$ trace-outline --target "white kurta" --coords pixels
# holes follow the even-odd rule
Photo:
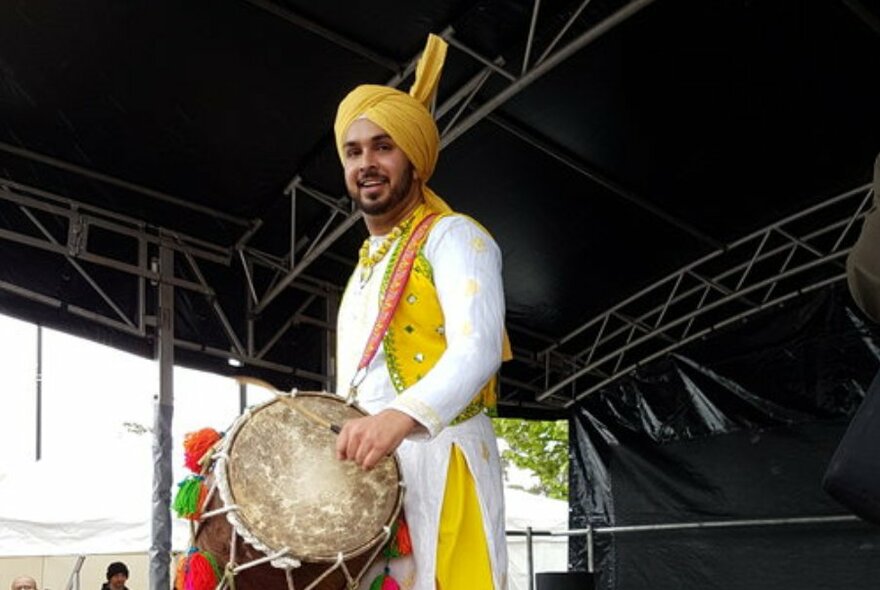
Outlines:
[[[476,483],[496,589],[506,588],[507,557],[505,536],[502,474],[496,440],[490,419],[482,413],[456,426],[448,426],[499,368],[501,360],[504,305],[500,251],[492,238],[467,217],[455,215],[438,220],[425,243],[424,254],[432,266],[434,281],[443,312],[447,348],[430,372],[398,396],[387,371],[385,354],[381,346],[368,368],[368,374],[358,388],[357,403],[371,414],[390,407],[408,414],[424,426],[424,431],[405,440],[397,450],[406,487],[404,507],[413,542],[413,557],[417,568],[413,571],[412,559],[401,559],[392,564],[392,573],[405,589],[434,590],[438,528],[451,445],[459,445]],[[378,313],[380,286],[390,256],[385,256],[363,285],[359,279],[360,268],[356,269],[343,297],[338,315],[337,352],[337,393],[346,395]],[[374,250],[382,241],[381,236],[370,239]],[[366,577],[361,587],[368,587],[373,575]]]

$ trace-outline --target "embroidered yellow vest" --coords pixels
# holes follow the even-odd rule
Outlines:
[[[446,349],[446,342],[444,317],[433,280],[433,269],[424,254],[424,242],[422,242],[403,294],[383,340],[383,345],[391,381],[398,394],[415,383],[431,370]],[[484,410],[494,416],[496,408],[497,375],[495,375],[477,392],[470,403],[452,423],[460,423]],[[410,233],[430,210],[421,210],[404,228],[404,232],[393,252],[386,268],[380,293],[380,302],[384,294],[394,266]],[[432,223],[432,228],[445,214],[440,214]]]

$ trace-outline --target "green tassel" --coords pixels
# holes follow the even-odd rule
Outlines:
[[[217,561],[215,557],[211,552],[205,550],[199,551],[208,561],[213,569],[217,580],[221,579],[223,572]]]
[[[397,539],[397,534],[399,521],[395,520],[391,530],[389,540],[383,550],[383,556],[387,559],[400,557],[401,553],[398,546]]]
[[[199,503],[202,495],[203,483],[204,478],[200,476],[191,475],[178,484],[179,487],[174,500],[173,506],[178,516],[182,518],[191,518],[197,515],[199,511]]]
[[[382,583],[384,579],[384,574],[379,574],[373,581],[370,586],[370,590],[381,590]]]

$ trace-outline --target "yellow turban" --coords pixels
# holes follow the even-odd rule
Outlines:
[[[334,126],[335,139],[340,160],[344,161],[344,140],[349,127],[358,118],[365,117],[383,129],[402,150],[414,167],[423,183],[429,179],[433,172],[438,158],[440,139],[437,127],[429,107],[436,93],[446,54],[447,43],[433,33],[428,39],[425,49],[417,66],[415,80],[408,94],[393,88],[377,85],[360,85],[350,92],[339,105]],[[427,187],[423,186],[424,197],[430,207],[441,212],[447,212],[451,210],[443,200]]]
[[[434,170],[438,158],[440,139],[437,126],[428,108],[435,97],[446,54],[447,44],[439,37],[432,34],[428,39],[425,49],[417,66],[415,80],[408,94],[393,88],[377,85],[360,85],[350,92],[339,105],[334,126],[335,139],[340,160],[344,163],[345,158],[344,147],[345,136],[351,124],[358,118],[365,117],[383,129],[401,149],[415,168],[422,182],[427,182]],[[428,207],[442,213],[451,212],[451,208],[427,186],[423,185],[422,192]],[[503,336],[503,361],[512,358],[509,340],[505,329]]]

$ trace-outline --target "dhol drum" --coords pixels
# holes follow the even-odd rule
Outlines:
[[[336,460],[334,426],[367,413],[338,397],[324,393],[296,392],[281,395],[244,413],[232,426],[213,455],[207,482],[209,489],[194,535],[194,547],[210,552],[225,575],[219,585],[241,590],[338,590],[356,587],[387,541],[402,506],[404,488],[397,456],[386,457],[371,471],[362,470],[352,462]]]

